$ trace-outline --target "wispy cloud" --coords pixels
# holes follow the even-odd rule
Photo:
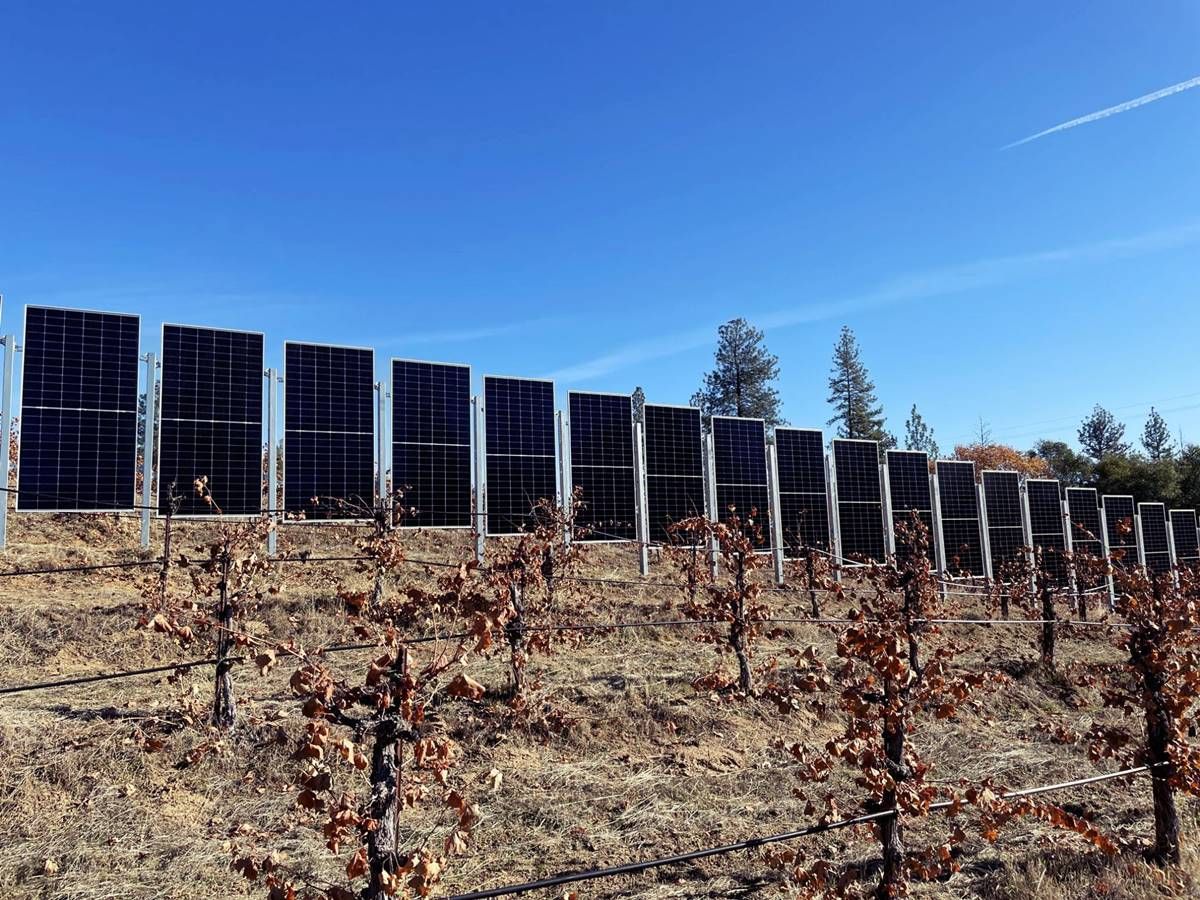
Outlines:
[[[928,300],[995,286],[1030,277],[1058,265],[1108,261],[1159,252],[1200,242],[1200,222],[1169,229],[1158,230],[1135,236],[1024,254],[990,258],[927,270],[888,280],[862,294],[778,310],[747,314],[747,318],[763,329],[779,329],[832,319],[874,308],[912,301]],[[552,372],[545,376],[567,384],[586,381],[645,362],[665,358],[712,344],[717,321],[703,326],[628,344],[604,354]]]
[[[1200,75],[1193,78],[1148,94],[1062,123],[1004,146],[1002,150],[1014,148],[1049,135],[1116,115],[1200,86]]]
[[[379,339],[374,342],[378,346],[417,345],[463,343],[482,340],[525,332],[542,326],[562,322],[560,318],[552,317],[492,324],[469,328],[451,329],[412,333]]]

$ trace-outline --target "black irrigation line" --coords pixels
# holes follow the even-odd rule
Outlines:
[[[895,815],[894,809],[875,812],[786,832],[756,837],[730,844],[705,848],[676,855],[590,870],[565,873],[534,881],[452,895],[448,900],[485,900],[559,887],[568,884],[633,874],[736,852],[755,849],[772,844],[792,841],[801,838],[868,823]],[[1001,795],[1002,799],[1016,799],[1125,778],[1148,772],[1152,766],[1140,766],[1111,773],[1008,792]],[[953,807],[952,801],[942,801],[930,805],[929,811],[941,811]]]

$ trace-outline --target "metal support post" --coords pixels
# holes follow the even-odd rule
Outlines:
[[[9,504],[11,421],[11,407],[14,360],[16,349],[15,336],[10,334],[3,337],[4,354],[2,386],[0,385],[3,395],[0,401],[0,415],[3,419],[0,429],[0,441],[5,460],[5,467],[3,499],[0,503],[0,549],[6,548],[8,510]]]
[[[148,352],[144,358],[146,365],[146,393],[143,444],[141,508],[141,524],[140,545],[142,549],[149,549],[151,540],[151,510],[155,494],[153,490],[153,475],[154,471],[153,458],[155,443],[156,411],[156,358],[154,352]]]
[[[277,529],[279,521],[278,454],[276,425],[277,413],[277,385],[279,380],[277,369],[269,368],[266,373],[268,382],[267,401],[268,467],[268,500],[267,509],[269,525],[267,544],[267,555],[273,557],[277,551]]]
[[[480,565],[484,564],[487,518],[486,520],[487,500],[485,414],[483,397],[472,397],[472,419],[475,445],[474,464],[475,560]]]
[[[633,455],[635,479],[635,502],[636,524],[635,532],[638,543],[639,572],[644,577],[649,575],[649,533],[648,502],[646,476],[643,423],[635,421]]]
[[[779,477],[777,451],[775,443],[769,443],[767,447],[768,483],[770,511],[770,530],[776,585],[784,586],[784,560],[783,529],[779,488]]]

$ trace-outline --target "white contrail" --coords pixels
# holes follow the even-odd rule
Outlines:
[[[1062,131],[1128,111],[1175,94],[1200,86],[1200,75],[1191,79],[1145,95],[1057,125],[1007,145],[1000,149],[1005,150],[1025,144],[1051,134]]]

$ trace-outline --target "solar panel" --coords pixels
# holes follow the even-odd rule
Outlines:
[[[1197,530],[1197,515],[1195,510],[1174,509],[1169,512],[1172,529],[1176,563],[1181,566],[1195,566],[1200,560],[1200,537]]]
[[[1086,563],[1087,559],[1101,561],[1105,558],[1103,539],[1104,533],[1100,512],[1098,492],[1093,488],[1069,487],[1065,490],[1070,523],[1071,551],[1078,563]],[[1100,586],[1104,580],[1103,573],[1085,564],[1077,564],[1076,569],[1079,586],[1084,589]]]
[[[1041,568],[1056,585],[1067,584],[1069,572],[1066,556],[1067,548],[1059,481],[1050,479],[1028,479],[1026,483],[1029,511],[1031,536],[1034,547],[1042,550]]]
[[[367,516],[374,502],[374,353],[368,349],[295,342],[284,342],[284,512],[303,513],[309,519],[337,519]]]
[[[1103,495],[1102,500],[1106,525],[1109,551],[1113,558],[1113,564],[1132,571],[1138,564],[1138,546],[1136,529],[1134,525],[1135,505],[1133,497],[1128,495]]]
[[[888,490],[893,531],[896,543],[896,556],[899,561],[907,560],[911,553],[911,549],[901,536],[901,526],[910,527],[914,513],[924,523],[928,537],[927,555],[932,566],[936,564],[936,539],[934,535],[934,520],[928,461],[928,455],[922,451],[888,450],[885,455],[887,460]]]
[[[715,472],[717,519],[721,522],[728,522],[735,514],[745,525],[751,517],[761,532],[755,542],[759,548],[770,546],[769,505],[764,421],[760,419],[714,416],[711,418]]]
[[[952,573],[979,576],[985,575],[980,526],[980,513],[976,488],[974,463],[969,461],[939,460],[936,464],[942,538],[947,567]]]
[[[573,490],[581,490],[583,506],[576,518],[577,540],[637,540],[633,441],[632,398],[628,395],[591,393],[570,391],[568,395],[571,481]]]
[[[828,551],[831,547],[829,527],[829,512],[823,436],[820,430],[799,429],[778,427],[774,430],[779,480],[780,511],[786,553],[790,556],[801,556],[810,548]]]
[[[650,540],[669,544],[672,539],[667,530],[668,525],[687,518],[705,515],[704,474],[700,411],[693,407],[647,404],[644,408],[644,429],[646,450],[647,511],[650,530]]]
[[[1147,570],[1157,574],[1169,571],[1172,563],[1170,543],[1168,533],[1166,506],[1161,503],[1139,503],[1137,508],[1141,527],[1144,560]]]
[[[22,511],[64,511],[127,510],[134,506],[138,403],[139,317],[130,315],[28,306],[25,312],[17,508]]]
[[[407,510],[401,524],[413,527],[469,527],[472,523],[470,367],[465,365],[397,359],[391,361],[392,480],[394,487],[404,493],[398,502]]]
[[[1020,476],[1014,471],[985,470],[981,473],[985,505],[991,563],[991,578],[1003,581],[1013,576],[1013,569],[1026,563],[1025,549],[1027,543],[1021,497]]]
[[[883,527],[882,498],[878,458],[878,445],[876,441],[848,439],[834,439],[832,443],[838,522],[842,556],[851,559],[883,561],[887,555]]]
[[[536,524],[535,509],[540,500],[555,501],[557,491],[554,406],[554,387],[552,382],[532,379],[486,376],[484,380],[486,435],[487,493],[487,533],[493,535],[515,534]]]
[[[213,515],[216,511],[195,494],[193,482],[204,475],[220,512],[232,515],[259,514],[263,499],[263,335],[258,333],[164,324],[163,339],[159,456],[158,505],[160,514],[170,511],[172,484],[179,500],[178,513],[185,515]]]

